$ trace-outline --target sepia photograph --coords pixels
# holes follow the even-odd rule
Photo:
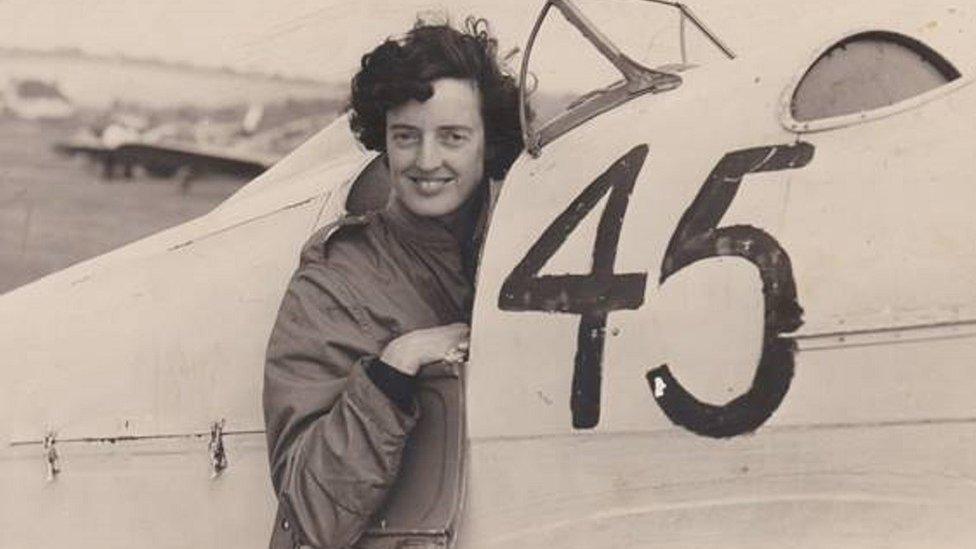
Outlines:
[[[962,548],[976,546],[976,168],[976,0],[754,0],[0,0],[0,548],[502,549],[517,548]]]

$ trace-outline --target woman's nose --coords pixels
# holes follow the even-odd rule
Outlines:
[[[427,171],[431,171],[437,169],[442,164],[442,157],[439,145],[434,139],[424,139],[421,144],[417,160],[417,167],[422,170]]]

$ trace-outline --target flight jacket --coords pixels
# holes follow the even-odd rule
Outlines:
[[[264,378],[263,401],[272,482],[279,504],[271,541],[271,548],[307,546],[336,549],[353,546],[383,502],[398,473],[403,448],[419,414],[411,388],[412,378],[399,373],[376,359],[390,340],[411,331],[469,320],[473,290],[470,254],[448,230],[434,220],[414,215],[393,198],[385,210],[365,216],[349,217],[316,233],[304,246],[298,268],[288,285],[268,346]]]

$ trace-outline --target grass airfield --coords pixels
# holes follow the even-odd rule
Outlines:
[[[245,181],[213,176],[196,178],[188,188],[183,188],[178,178],[156,179],[136,170],[133,179],[103,179],[100,167],[82,158],[70,158],[56,154],[52,146],[56,141],[67,138],[77,127],[77,122],[52,123],[25,121],[0,114],[0,293],[6,292],[78,262],[101,254],[166,228],[190,220],[211,210],[243,185]]]

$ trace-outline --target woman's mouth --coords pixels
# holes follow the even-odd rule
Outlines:
[[[432,196],[437,194],[447,185],[453,181],[453,178],[438,178],[416,177],[409,177],[410,180],[419,194],[426,196]]]

